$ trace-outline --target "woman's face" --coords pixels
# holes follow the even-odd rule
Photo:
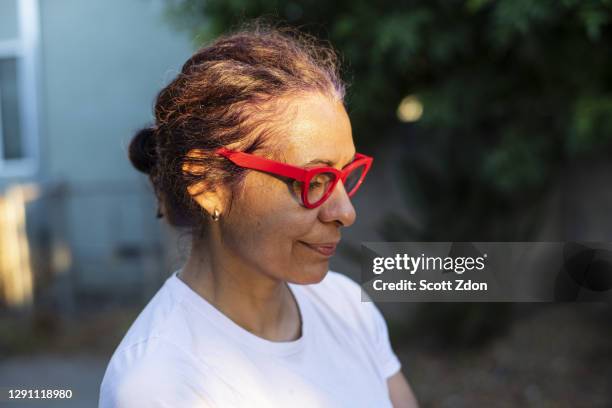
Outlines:
[[[223,218],[219,225],[224,249],[237,262],[273,278],[300,284],[316,283],[323,279],[328,270],[328,261],[341,237],[340,227],[353,225],[356,215],[342,182],[338,182],[329,198],[319,207],[310,210],[301,205],[298,196],[290,183],[272,175],[257,171],[249,171],[239,194],[234,198],[231,209]],[[288,107],[279,117],[285,131],[274,146],[274,156],[291,165],[307,168],[325,166],[341,169],[352,161],[355,151],[349,118],[342,104],[319,94],[291,98]]]

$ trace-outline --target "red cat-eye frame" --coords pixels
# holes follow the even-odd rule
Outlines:
[[[321,205],[330,196],[339,180],[344,184],[349,174],[363,165],[363,170],[359,179],[347,194],[351,198],[359,188],[362,183],[372,164],[373,158],[356,152],[354,161],[349,164],[341,170],[331,167],[319,167],[306,169],[246,153],[235,151],[222,147],[216,150],[216,153],[225,157],[237,165],[241,167],[257,170],[282,176],[301,182],[301,197],[303,205],[307,208],[315,208]],[[319,200],[313,203],[309,202],[308,193],[308,188],[313,177],[321,173],[325,173],[332,174],[336,177],[329,183],[327,190]]]

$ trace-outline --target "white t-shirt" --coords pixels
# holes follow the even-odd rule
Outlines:
[[[212,407],[218,408],[235,407],[264,408],[391,407],[386,379],[399,371],[401,365],[390,345],[385,320],[373,302],[361,302],[361,288],[349,278],[331,270],[319,284],[306,285],[288,284],[298,304],[302,319],[302,336],[295,341],[275,342],[256,336],[235,323],[194,291],[176,276],[178,271],[170,276],[133,323],[111,358],[100,388],[99,408],[155,407],[173,408]]]

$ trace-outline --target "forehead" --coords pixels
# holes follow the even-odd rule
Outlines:
[[[278,154],[289,163],[299,165],[317,159],[343,165],[352,159],[355,152],[350,121],[348,116],[341,102],[334,101],[323,95],[314,94],[289,99],[285,108],[279,117],[283,131],[276,149]]]

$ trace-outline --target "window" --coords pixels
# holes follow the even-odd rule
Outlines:
[[[1,0],[0,5],[0,63],[0,178],[32,175],[36,172],[38,163],[39,120],[38,111],[39,106],[37,73],[38,65],[39,23],[38,0]]]

